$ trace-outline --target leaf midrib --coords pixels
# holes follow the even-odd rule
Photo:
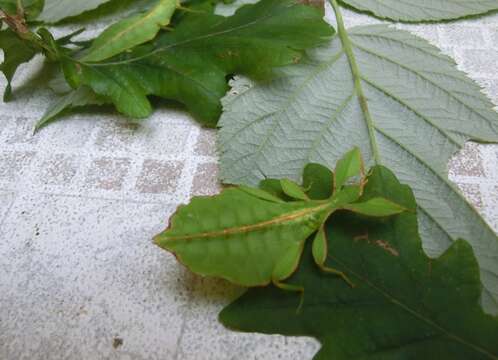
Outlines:
[[[256,231],[269,227],[284,225],[297,219],[304,218],[312,214],[327,210],[333,208],[333,204],[329,202],[325,203],[321,202],[319,205],[295,211],[264,221],[254,224],[247,225],[228,228],[218,231],[212,231],[188,235],[170,236],[166,235],[163,239],[166,241],[193,240],[203,238],[213,238]]]
[[[352,44],[346,29],[344,23],[337,0],[329,0],[330,3],[335,12],[338,29],[338,34],[343,48],[347,56],[354,82],[355,90],[359,100],[361,109],[364,115],[367,127],[374,160],[376,164],[380,165],[381,163],[379,150],[375,133],[375,126],[369,109],[368,102],[361,85],[361,74],[354,55]]]

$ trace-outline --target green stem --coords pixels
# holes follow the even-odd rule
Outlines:
[[[361,108],[366,120],[372,150],[375,163],[380,165],[380,156],[377,142],[375,134],[375,129],[372,117],[368,105],[368,101],[363,91],[361,83],[361,76],[352,47],[351,41],[348,35],[337,0],[329,0],[330,3],[335,13],[337,24],[339,37],[349,62],[354,81],[355,91],[359,99]]]
[[[22,1],[21,0],[17,0],[16,3],[17,14],[22,17],[24,17],[24,9],[22,3]]]

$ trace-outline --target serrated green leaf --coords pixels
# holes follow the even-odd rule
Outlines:
[[[272,282],[278,286],[288,288],[282,281],[289,277],[297,268],[306,239],[321,228],[327,218],[336,211],[349,209],[374,217],[381,217],[402,212],[406,209],[398,205],[393,211],[394,203],[380,198],[367,199],[365,203],[356,203],[357,197],[351,199],[341,193],[347,192],[347,188],[341,188],[331,197],[325,200],[311,200],[297,184],[284,180],[279,182],[282,193],[292,198],[290,202],[283,198],[279,198],[261,189],[254,189],[244,186],[226,189],[219,195],[211,197],[195,197],[188,205],[180,207],[171,219],[169,228],[155,238],[155,242],[161,247],[175,254],[178,260],[194,272],[202,275],[221,277],[239,285],[248,286],[262,286]],[[317,236],[314,241],[317,266],[326,271],[336,272],[324,266],[326,247],[323,237]],[[386,202],[393,205],[387,210]]]
[[[37,20],[49,23],[55,23],[65,18],[71,17],[82,14],[87,11],[94,9],[111,0],[45,0],[45,4],[43,10],[39,16],[38,16]]]
[[[28,43],[20,39],[14,32],[9,29],[7,29],[0,31],[0,49],[2,49],[4,53],[4,60],[0,65],[0,70],[5,76],[7,80],[7,85],[4,94],[4,101],[9,101],[12,96],[11,82],[17,69],[20,65],[29,61],[40,51]]]
[[[242,6],[232,17],[224,17],[202,12],[194,12],[183,18],[172,32],[160,34],[153,43],[137,47],[131,52],[113,58],[109,63],[93,64],[82,62],[78,64],[81,75],[81,83],[90,87],[97,93],[109,98],[120,112],[135,118],[142,118],[148,116],[152,110],[146,95],[154,95],[184,103],[196,118],[206,125],[215,126],[221,111],[220,99],[227,90],[226,76],[230,74],[242,73],[261,78],[269,75],[274,67],[295,62],[300,58],[302,50],[324,42],[333,31],[322,18],[324,12],[314,7],[298,4],[293,0],[263,0],[254,5]]]
[[[51,104],[42,117],[37,123],[34,130],[35,132],[54,120],[64,112],[74,108],[89,105],[102,105],[109,102],[107,100],[95,94],[92,90],[85,86],[81,86],[75,90],[73,90],[56,100],[53,104]]]
[[[455,68],[455,63],[426,41],[407,32],[380,25],[353,28],[348,33],[342,32],[347,50],[339,36],[335,37],[330,46],[317,50],[304,63],[283,70],[278,78],[266,84],[248,87],[248,81],[235,82],[233,90],[240,95],[228,97],[224,102],[224,113],[220,121],[219,141],[221,177],[227,183],[254,185],[263,177],[298,179],[302,168],[309,162],[322,163],[330,168],[340,155],[354,146],[359,146],[369,166],[374,163],[386,165],[395,172],[401,181],[412,186],[419,206],[419,219],[424,247],[430,256],[438,256],[457,238],[470,239],[481,268],[484,287],[483,303],[488,312],[498,313],[498,241],[496,235],[447,178],[447,164],[450,157],[470,139],[487,142],[498,142],[498,115],[476,84]]]
[[[124,19],[112,25],[108,28],[93,41],[92,45],[81,61],[94,62],[101,61],[116,55],[133,47],[144,43],[153,39],[162,27],[168,25],[173,14],[178,4],[178,0],[160,0],[150,9],[142,14],[138,14],[130,18]]]
[[[468,360],[498,359],[498,319],[484,313],[479,303],[481,288],[478,265],[469,245],[463,240],[455,241],[439,259],[430,259],[424,254],[417,228],[417,220],[414,212],[406,212],[383,221],[367,220],[350,213],[336,213],[327,224],[330,264],[345,273],[355,286],[351,288],[340,279],[323,273],[316,268],[309,246],[306,250],[299,270],[287,283],[304,288],[304,297],[299,313],[295,313],[300,301],[297,295],[274,288],[259,288],[251,289],[221,312],[220,319],[224,325],[234,330],[294,336],[313,336],[323,344],[314,360],[387,359]],[[410,189],[399,184],[391,172],[380,166],[373,171],[365,190],[365,195],[371,197],[380,195],[414,209],[415,203]]]
[[[441,0],[419,1],[381,0],[340,0],[345,4],[349,5],[359,10],[369,12],[380,18],[384,18],[395,21],[420,22],[445,20],[449,20],[486,13],[494,10],[498,10],[498,2],[495,0]]]
[[[144,93],[144,88],[141,82],[141,76],[152,75],[145,72],[141,73],[123,72],[114,67],[82,66],[82,76],[78,80],[78,84],[88,86],[97,94],[110,99],[115,105],[118,111],[128,115],[133,119],[138,119],[146,117],[151,113],[152,109],[151,105]],[[167,86],[162,77],[155,78],[155,82],[147,85]]]

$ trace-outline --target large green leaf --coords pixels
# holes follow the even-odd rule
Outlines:
[[[244,331],[300,336],[313,336],[323,344],[315,359],[326,360],[374,359],[378,360],[411,359],[437,360],[442,359],[463,360],[498,359],[498,319],[484,313],[479,303],[481,288],[478,265],[470,247],[464,240],[458,240],[438,259],[429,259],[423,252],[417,229],[417,219],[414,213],[406,212],[383,221],[361,218],[350,213],[336,214],[327,224],[329,247],[329,264],[344,272],[356,286],[351,288],[338,278],[324,274],[315,267],[309,247],[305,252],[301,267],[288,283],[304,287],[304,300],[298,314],[299,296],[273,288],[252,289],[221,312],[220,319],[229,328]],[[365,197],[382,196],[415,208],[413,196],[408,188],[399,184],[391,172],[382,167],[376,167],[365,190]]]
[[[124,51],[153,39],[162,27],[168,25],[173,14],[177,6],[178,0],[159,0],[155,5],[145,12],[120,21],[112,25],[108,28],[93,41],[92,45],[82,60],[90,62],[98,62],[118,54]]]
[[[94,9],[111,0],[45,0],[45,5],[40,15],[39,14],[38,20],[50,23],[54,23],[59,21],[65,18],[74,16],[79,15],[87,11]]]
[[[326,219],[333,213],[339,210],[346,210],[374,217],[384,217],[403,212],[405,208],[386,199],[378,197],[369,198],[362,202],[357,201],[367,180],[362,177],[359,183],[354,185],[335,185],[333,195],[325,199],[311,199],[303,188],[288,179],[282,179],[273,185],[289,200],[286,201],[262,189],[246,187],[225,189],[221,194],[211,197],[196,197],[187,205],[182,205],[172,217],[168,229],[155,238],[156,243],[161,247],[174,253],[178,260],[200,275],[221,277],[242,286],[262,286],[271,282],[283,288],[290,288],[281,282],[289,277],[297,268],[305,242],[311,234],[318,233],[313,241],[313,252],[317,266],[325,271],[339,273],[334,270],[323,266],[326,259],[326,243],[322,227]],[[343,168],[353,169],[347,179],[362,174],[362,168],[355,158],[360,158],[358,150],[354,149],[336,166],[336,172],[340,173]],[[305,172],[313,178],[323,179],[322,175],[325,170],[317,165],[313,165]],[[328,184],[320,182],[314,186],[331,188],[332,180]]]
[[[328,47],[320,49],[300,65],[284,69],[279,77],[266,84],[253,86],[245,79],[235,82],[233,91],[239,96],[229,95],[224,102],[224,113],[220,121],[219,145],[221,150],[221,176],[225,182],[252,185],[266,177],[298,179],[305,164],[312,161],[331,166],[348,148],[359,145],[369,164],[376,163],[385,165],[394,171],[403,183],[407,183],[413,188],[419,207],[419,221],[425,250],[432,256],[438,256],[457,238],[470,239],[481,268],[484,287],[483,303],[488,311],[498,313],[498,241],[495,234],[447,178],[447,161],[469,139],[487,142],[498,141],[498,116],[491,103],[481,92],[476,84],[455,68],[455,63],[426,41],[407,32],[381,25],[352,28],[348,35],[343,28]]]
[[[146,95],[155,95],[184,103],[191,112],[206,125],[215,126],[221,111],[220,98],[226,93],[227,87],[226,76],[233,73],[241,73],[261,78],[269,75],[273,67],[294,63],[300,59],[302,50],[324,42],[333,33],[333,29],[323,20],[323,11],[314,7],[299,4],[294,0],[262,0],[256,4],[243,6],[230,18],[197,11],[183,17],[174,31],[161,34],[153,42],[136,48],[132,51],[113,58],[107,63],[94,64],[82,61],[76,67],[80,75],[80,82],[90,87],[97,93],[109,98],[120,112],[135,118],[142,118],[150,115],[151,107]]]
[[[4,93],[4,101],[9,101],[12,96],[11,82],[18,67],[23,63],[25,63],[32,59],[39,51],[35,46],[31,46],[28,42],[21,40],[11,29],[8,29],[0,31],[0,49],[2,49],[4,53],[4,61],[0,65],[0,70],[5,76],[7,80],[7,86]]]
[[[339,0],[344,3],[353,7],[359,10],[370,12],[379,17],[397,21],[417,22],[426,21],[448,20],[485,13],[494,10],[498,10],[498,2],[495,0],[438,0],[416,1],[384,0]]]

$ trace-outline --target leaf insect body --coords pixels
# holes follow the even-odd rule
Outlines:
[[[324,226],[328,218],[337,210],[346,210],[373,217],[384,217],[401,213],[407,209],[386,199],[377,197],[362,201],[361,197],[366,180],[363,162],[359,149],[354,148],[338,161],[333,175],[329,170],[315,165],[312,176],[317,183],[310,182],[308,190],[288,179],[264,181],[259,189],[245,186],[225,189],[221,194],[211,197],[199,197],[192,199],[191,203],[180,207],[166,230],[154,238],[156,245],[175,254],[178,260],[194,272],[206,276],[214,276],[224,278],[235,284],[245,286],[264,286],[270,283],[285,290],[304,292],[303,287],[284,283],[298,268],[306,240],[314,234],[312,252],[316,264],[323,271],[342,277],[351,286],[355,286],[343,273],[326,265],[328,246]],[[319,200],[310,198],[311,188],[321,187],[320,191],[328,196]],[[319,184],[319,171],[328,171],[333,177]],[[348,183],[353,178],[359,178],[358,183]]]

